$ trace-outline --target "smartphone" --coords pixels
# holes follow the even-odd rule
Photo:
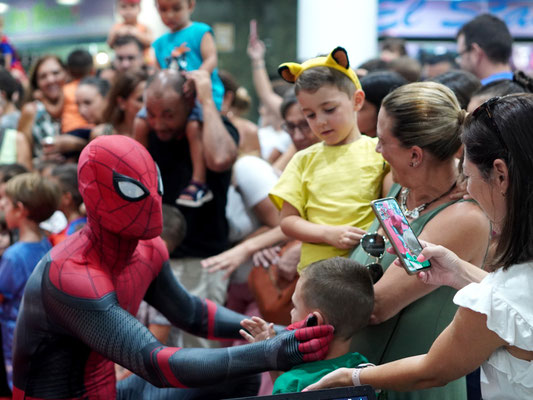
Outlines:
[[[422,247],[416,236],[411,228],[396,199],[392,198],[383,198],[371,202],[372,208],[392,245],[396,252],[401,263],[408,274],[412,275],[431,267],[430,261],[419,262],[416,257],[422,252]]]

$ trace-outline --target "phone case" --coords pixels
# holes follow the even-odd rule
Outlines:
[[[402,212],[396,199],[390,197],[372,201],[371,203],[373,210],[397,254],[399,259],[407,273],[411,275],[415,274],[432,266],[429,261],[420,262],[416,259],[422,250],[422,247],[405,216]]]

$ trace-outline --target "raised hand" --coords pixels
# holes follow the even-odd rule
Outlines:
[[[241,321],[241,326],[246,329],[246,331],[242,329],[239,332],[244,339],[251,343],[262,341],[276,336],[273,323],[269,323],[262,319],[258,317],[253,317],[250,319],[245,319]]]

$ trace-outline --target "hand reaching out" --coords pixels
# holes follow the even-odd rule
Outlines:
[[[249,258],[249,254],[243,245],[238,245],[215,256],[202,260],[201,264],[203,268],[207,268],[209,273],[213,273],[220,270],[225,270],[226,272],[222,279],[228,279],[233,272]]]
[[[280,257],[278,264],[278,272],[280,276],[288,281],[292,281],[295,277],[297,273],[297,267],[300,260],[301,252],[301,241],[296,245],[294,245],[287,249],[285,251]]]
[[[269,247],[258,251],[253,254],[252,258],[254,266],[261,266],[266,268],[273,264],[277,264],[280,258],[279,255],[280,250],[280,246],[272,246],[274,247]]]
[[[258,317],[253,317],[250,319],[245,319],[241,321],[241,326],[245,329],[241,329],[239,332],[244,339],[251,343],[259,342],[276,336],[273,323],[269,323]]]

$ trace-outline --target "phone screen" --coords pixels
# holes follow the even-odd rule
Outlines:
[[[372,206],[374,211],[405,269],[410,274],[414,274],[431,266],[430,261],[419,262],[417,258],[423,248],[412,230],[405,216],[402,212],[395,198],[385,198],[372,201]]]

